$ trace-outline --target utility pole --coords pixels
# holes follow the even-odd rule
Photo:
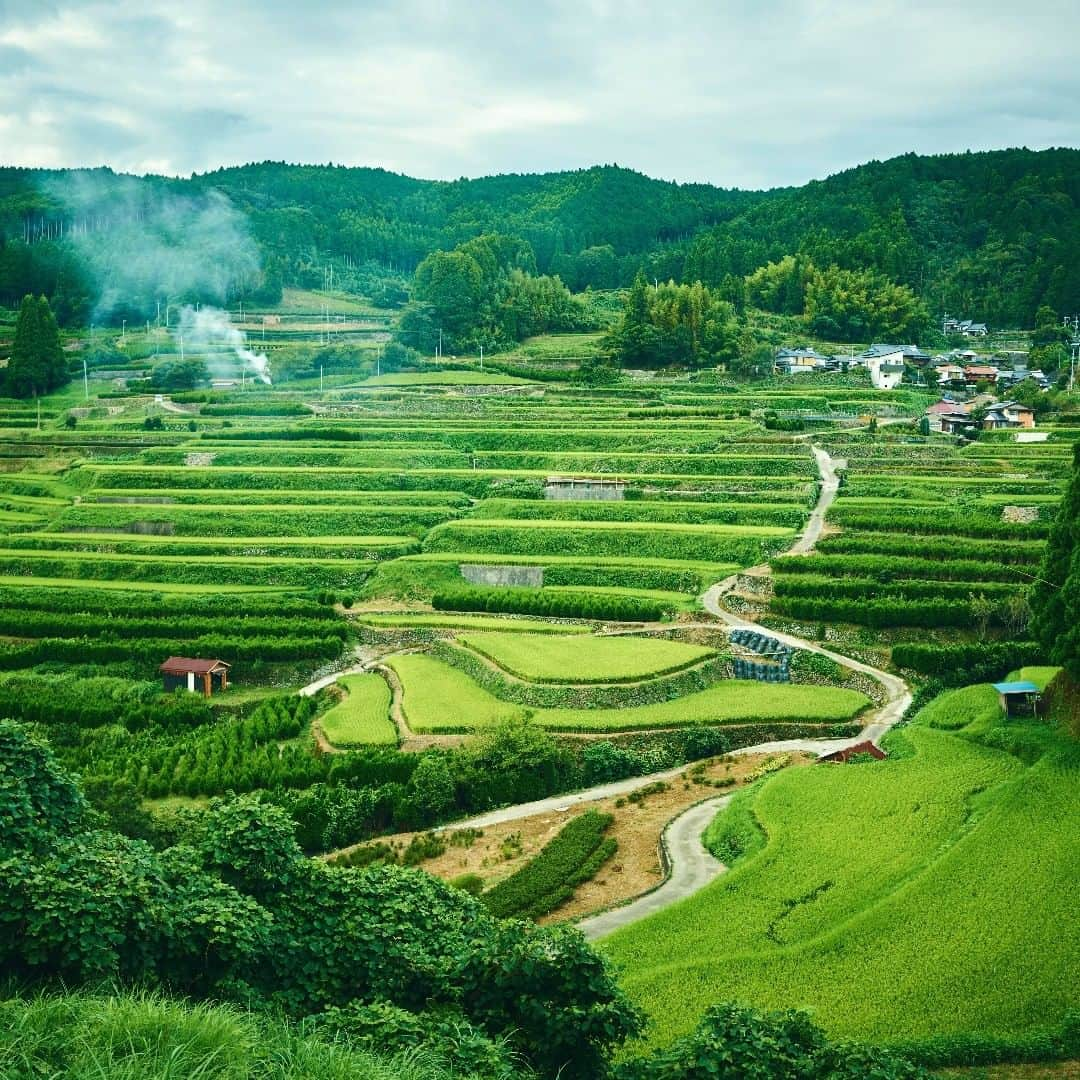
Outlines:
[[[443,332],[441,326],[439,329],[439,335],[437,351],[436,357],[441,360],[442,354],[442,348]]]
[[[126,340],[126,318],[122,322],[122,341]]]
[[[480,370],[483,371],[483,346],[481,343],[480,347]]]
[[[184,360],[184,345],[183,334],[180,332],[179,337],[180,352],[181,358],[181,362],[185,361]]]
[[[160,298],[158,298],[156,302],[156,325],[160,327],[160,318],[161,314],[160,307]]]
[[[323,365],[320,365],[320,394],[322,394],[324,386],[323,378],[323,374],[324,370]]]
[[[85,354],[82,359],[83,363],[84,389],[84,394],[85,400],[89,400],[88,385],[88,377],[87,362]]]

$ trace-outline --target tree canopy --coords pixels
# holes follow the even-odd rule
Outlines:
[[[11,355],[4,373],[4,392],[9,396],[19,398],[35,397],[58,388],[70,380],[59,337],[59,330],[48,301],[44,296],[25,295],[21,304],[17,321]]]

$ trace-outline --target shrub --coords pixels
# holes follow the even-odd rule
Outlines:
[[[481,899],[490,912],[498,917],[519,916],[537,918],[557,907],[571,897],[576,887],[593,876],[603,863],[615,853],[616,842],[603,836],[613,819],[611,815],[591,810],[568,822],[537,856],[514,874],[481,895]]]

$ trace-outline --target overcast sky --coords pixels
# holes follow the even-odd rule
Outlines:
[[[615,162],[660,177],[750,188],[799,183],[863,162],[912,150],[923,153],[1017,146],[1080,146],[1080,5],[1073,0],[913,0],[683,0],[675,3],[597,0],[355,0],[351,3],[257,0],[0,1],[0,164],[55,166],[109,165],[118,171],[184,173],[263,159],[376,166],[431,178],[552,170]]]

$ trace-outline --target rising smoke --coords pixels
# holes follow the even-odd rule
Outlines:
[[[202,355],[212,378],[219,379],[235,378],[238,373],[236,363],[240,364],[240,372],[269,385],[271,381],[268,357],[263,354],[254,352],[248,348],[246,334],[231,323],[228,315],[220,309],[202,306],[197,309],[189,305],[181,310],[179,331],[183,338],[185,349],[191,349]]]
[[[42,186],[51,203],[60,206],[67,225],[65,239],[73,246],[96,294],[93,313],[94,322],[112,321],[121,314],[128,318],[156,317],[160,300],[163,317],[167,304],[200,303],[226,304],[230,296],[259,282],[260,257],[244,216],[223,194],[213,189],[192,195],[175,193],[164,178],[118,176],[106,170],[72,172],[49,178]]]

